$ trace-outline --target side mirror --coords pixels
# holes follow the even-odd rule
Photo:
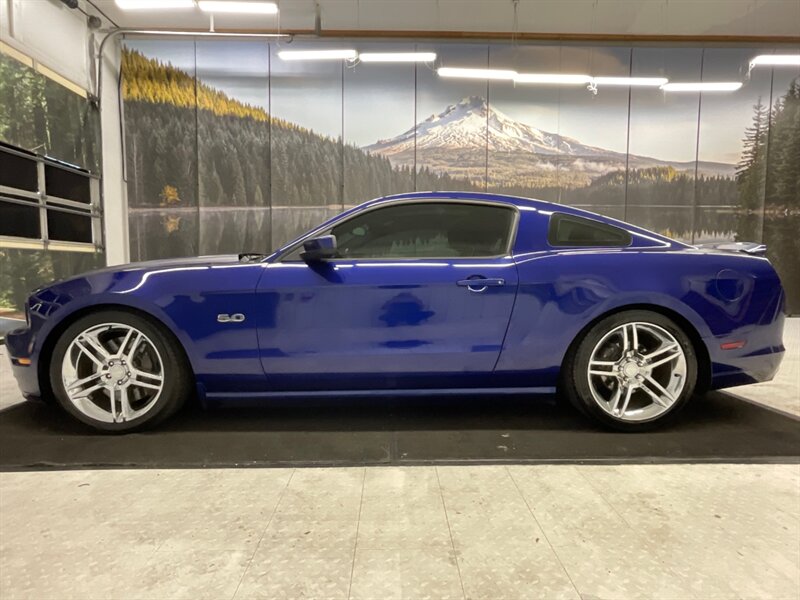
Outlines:
[[[300,254],[300,258],[307,263],[324,261],[338,256],[336,235],[326,235],[306,240],[303,244],[304,251]]]

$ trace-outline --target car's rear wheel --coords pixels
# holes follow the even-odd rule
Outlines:
[[[51,384],[57,400],[66,411],[81,421],[99,430],[110,432],[124,432],[142,428],[159,422],[176,412],[184,402],[191,390],[191,373],[181,350],[176,341],[148,319],[126,311],[106,310],[79,319],[68,327],[56,343],[50,366]]]
[[[624,431],[644,431],[663,425],[672,419],[691,397],[697,380],[697,358],[691,341],[683,330],[669,318],[651,311],[631,310],[612,315],[596,324],[584,335],[566,361],[563,376],[563,390],[571,402],[582,411],[607,426]]]

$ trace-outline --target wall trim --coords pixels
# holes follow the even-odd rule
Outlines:
[[[615,34],[506,32],[456,31],[400,30],[356,30],[334,29],[317,32],[312,29],[248,29],[216,28],[215,32],[222,34],[280,34],[323,39],[327,38],[398,39],[416,39],[492,41],[587,42],[621,43],[619,44],[642,43],[662,44],[667,43],[750,44],[785,45],[800,45],[800,36],[710,35]],[[169,31],[179,31],[189,33],[208,33],[206,29],[180,28],[170,28]],[[162,28],[148,28],[154,31],[168,31]]]

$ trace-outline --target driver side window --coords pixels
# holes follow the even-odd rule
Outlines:
[[[490,205],[450,202],[425,202],[395,205],[371,210],[356,216],[332,228],[331,233],[336,236],[341,258],[448,258],[465,257],[470,258],[498,256],[507,251],[514,219],[514,211],[510,208]]]

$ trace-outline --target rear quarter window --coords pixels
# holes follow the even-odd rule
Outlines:
[[[560,213],[556,213],[551,216],[548,231],[548,243],[555,247],[580,247],[584,246],[597,247],[626,247],[632,243],[632,235],[623,229],[587,218]]]

